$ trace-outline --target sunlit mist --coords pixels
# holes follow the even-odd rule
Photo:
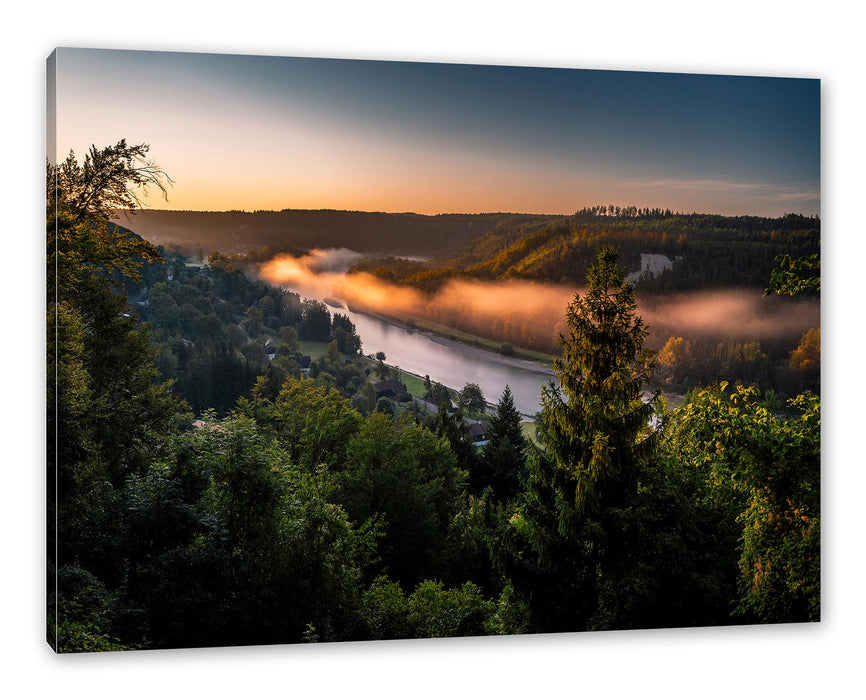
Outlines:
[[[348,266],[362,256],[347,249],[313,250],[303,257],[281,255],[261,265],[259,273],[269,283],[282,286],[301,295],[320,299],[332,297],[347,302],[350,307],[404,321],[425,319],[453,327],[472,327],[481,335],[495,338],[517,336],[538,346],[555,346],[559,334],[565,330],[566,307],[582,289],[569,286],[514,280],[491,282],[468,279],[456,279],[446,282],[435,294],[426,295],[412,288],[393,284],[367,273],[349,273]],[[638,313],[650,326],[656,345],[671,334],[714,339],[756,339],[760,341],[795,338],[805,330],[820,325],[820,308],[818,302],[798,302],[785,299],[761,297],[760,292],[740,290],[684,293],[639,304]]]

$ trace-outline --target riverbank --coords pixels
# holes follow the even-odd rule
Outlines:
[[[502,365],[523,369],[539,371],[554,378],[555,374],[551,366],[543,363],[505,355],[440,336],[433,333],[424,332],[432,341],[451,349],[479,359],[486,359]]]
[[[352,307],[351,312],[362,314],[398,328],[408,333],[416,333],[428,338],[433,342],[475,358],[530,371],[539,371],[554,377],[555,373],[552,368],[553,356],[517,348],[512,355],[506,355],[496,350],[493,342],[426,321],[407,323],[389,316],[359,308]],[[462,341],[458,339],[461,335],[472,341]],[[476,339],[480,345],[475,344]]]
[[[555,357],[547,353],[520,347],[515,347],[510,344],[492,340],[461,330],[426,320],[412,320],[412,327],[424,332],[432,333],[436,337],[456,342],[469,347],[476,348],[498,354],[506,358],[512,358],[540,364],[548,367],[552,367]],[[502,350],[508,348],[507,352]]]

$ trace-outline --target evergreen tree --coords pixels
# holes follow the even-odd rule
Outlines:
[[[510,388],[507,384],[497,405],[496,415],[492,418],[488,432],[488,441],[483,450],[481,459],[485,474],[490,481],[481,485],[482,489],[488,485],[492,487],[495,498],[503,500],[514,497],[519,490],[520,478],[525,467],[527,445],[521,426],[521,416],[515,407]]]
[[[485,486],[478,482],[479,457],[467,424],[463,419],[462,410],[458,410],[456,414],[451,415],[445,405],[440,405],[438,412],[429,416],[426,423],[426,427],[440,437],[445,437],[448,441],[452,451],[456,457],[458,466],[469,473],[469,488],[474,493],[480,493]]]
[[[618,264],[617,250],[604,246],[587,274],[588,287],[584,296],[577,295],[567,310],[567,335],[560,335],[562,355],[555,364],[560,386],[551,383],[543,389],[540,434],[543,449],[530,461],[525,493],[503,537],[503,561],[513,589],[531,612],[531,627],[544,632],[585,629],[597,607],[599,568],[608,552],[616,552],[616,521],[612,516],[635,492],[643,463],[652,455],[657,439],[649,424],[655,412],[654,402],[644,402],[642,393],[652,374],[654,361],[650,352],[642,347],[649,329],[637,314],[634,291]]]

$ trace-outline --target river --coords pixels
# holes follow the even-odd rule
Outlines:
[[[386,353],[386,363],[422,377],[428,374],[431,380],[459,390],[468,382],[477,383],[489,403],[497,403],[506,385],[510,387],[517,410],[528,416],[534,416],[540,409],[541,386],[555,377],[552,371],[544,366],[438,338],[431,334],[415,331],[374,316],[350,310],[340,301],[329,298],[327,303],[331,311],[347,315],[354,324],[363,344],[362,351],[368,355],[381,351]]]

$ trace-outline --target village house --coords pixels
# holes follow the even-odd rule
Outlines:
[[[302,372],[307,373],[309,372],[312,360],[310,355],[304,355],[297,353],[291,358],[295,361]]]
[[[406,389],[398,382],[394,380],[387,380],[373,385],[376,395],[377,400],[383,397],[394,399],[401,395],[406,393]]]
[[[469,432],[472,438],[473,444],[477,447],[482,447],[489,442],[488,436],[489,428],[488,424],[484,423],[473,423],[469,425]]]

